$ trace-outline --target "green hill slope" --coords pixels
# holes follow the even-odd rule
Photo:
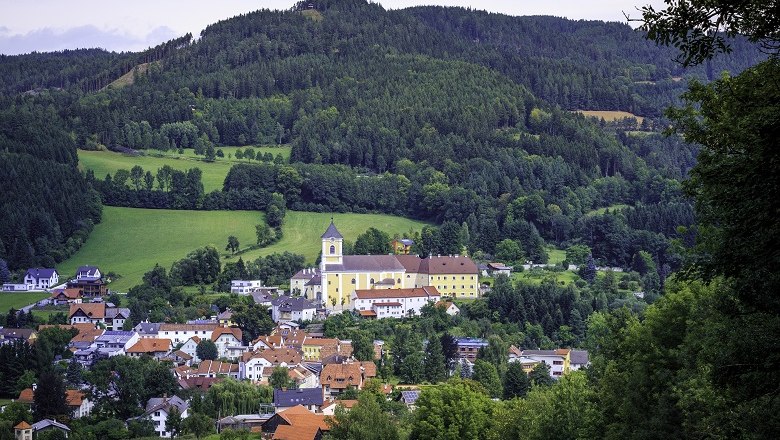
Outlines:
[[[218,249],[226,260],[229,255],[224,251],[228,236],[235,235],[243,248],[255,243],[255,225],[262,221],[262,213],[250,211],[205,211],[161,210],[109,207],[104,207],[103,222],[96,226],[89,239],[75,255],[56,267],[65,276],[72,276],[79,265],[98,265],[105,272],[113,272],[122,276],[110,285],[113,290],[124,291],[139,283],[143,274],[157,263],[169,270],[172,263],[196,248],[211,245]],[[242,256],[246,260],[275,252],[289,251],[304,254],[309,263],[313,263],[320,249],[320,236],[330,220],[330,214],[298,212],[292,211],[287,214],[284,230],[284,238],[278,243],[265,249],[248,252]],[[391,234],[421,229],[423,223],[403,218],[386,215],[352,214],[334,214],[335,219],[345,237],[351,240],[371,226],[379,228]]]

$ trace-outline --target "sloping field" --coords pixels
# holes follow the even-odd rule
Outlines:
[[[601,119],[602,117],[605,121],[610,122],[626,118],[635,118],[640,125],[643,122],[644,118],[625,111],[607,111],[585,110],[578,110],[577,112],[587,116],[595,117]]]
[[[112,271],[122,276],[111,284],[111,289],[123,292],[140,282],[143,275],[157,263],[169,270],[172,263],[198,247],[213,245],[223,256],[224,261],[234,261],[237,257],[228,258],[225,248],[228,236],[235,235],[244,249],[256,242],[255,225],[265,220],[262,213],[253,211],[207,211],[161,210],[113,207],[105,206],[102,221],[96,227],[83,247],[71,258],[56,267],[64,277],[71,276],[79,265],[98,265],[105,273]],[[281,241],[267,248],[250,251],[242,255],[245,262],[274,252],[287,251],[304,254],[309,263],[313,263],[320,249],[320,237],[329,224],[331,214],[288,211],[283,229],[284,237]],[[418,230],[422,228],[423,223],[396,216],[368,214],[332,214],[345,239],[355,242],[356,236],[372,226],[382,229],[390,234],[406,232],[411,228]]]
[[[239,163],[251,163],[245,160],[235,160],[235,152],[239,147],[220,147],[225,154],[225,158],[218,158],[213,162],[206,162],[202,160],[202,156],[195,156],[193,149],[185,149],[183,154],[172,152],[161,152],[154,150],[150,150],[148,155],[138,156],[133,156],[111,151],[92,151],[78,150],[80,168],[93,170],[97,179],[103,179],[106,174],[113,174],[120,169],[130,170],[133,166],[138,165],[146,171],[151,171],[154,176],[158,169],[166,165],[178,170],[185,171],[191,168],[199,168],[202,172],[204,188],[206,192],[221,189],[226,175],[233,165]],[[290,147],[253,147],[254,152],[269,152],[275,156],[280,153],[288,161],[290,153]]]

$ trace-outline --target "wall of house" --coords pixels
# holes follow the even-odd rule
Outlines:
[[[475,298],[479,297],[479,282],[477,274],[434,274],[428,276],[427,285],[435,287],[440,292],[442,296],[451,296],[455,298]]]

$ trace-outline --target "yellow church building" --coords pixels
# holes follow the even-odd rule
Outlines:
[[[314,288],[299,288],[300,292],[309,299],[319,302],[329,309],[352,309],[351,299],[355,290],[412,288],[428,286],[434,286],[442,295],[457,298],[477,298],[479,294],[478,266],[469,258],[464,256],[433,256],[423,259],[415,255],[343,255],[343,236],[332,222],[321,237],[322,255],[320,264],[318,269],[302,269],[291,278],[291,286],[311,286],[319,280],[319,285]]]

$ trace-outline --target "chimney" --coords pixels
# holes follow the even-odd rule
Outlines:
[[[37,388],[37,383],[33,383],[32,385],[32,389],[34,392]]]

